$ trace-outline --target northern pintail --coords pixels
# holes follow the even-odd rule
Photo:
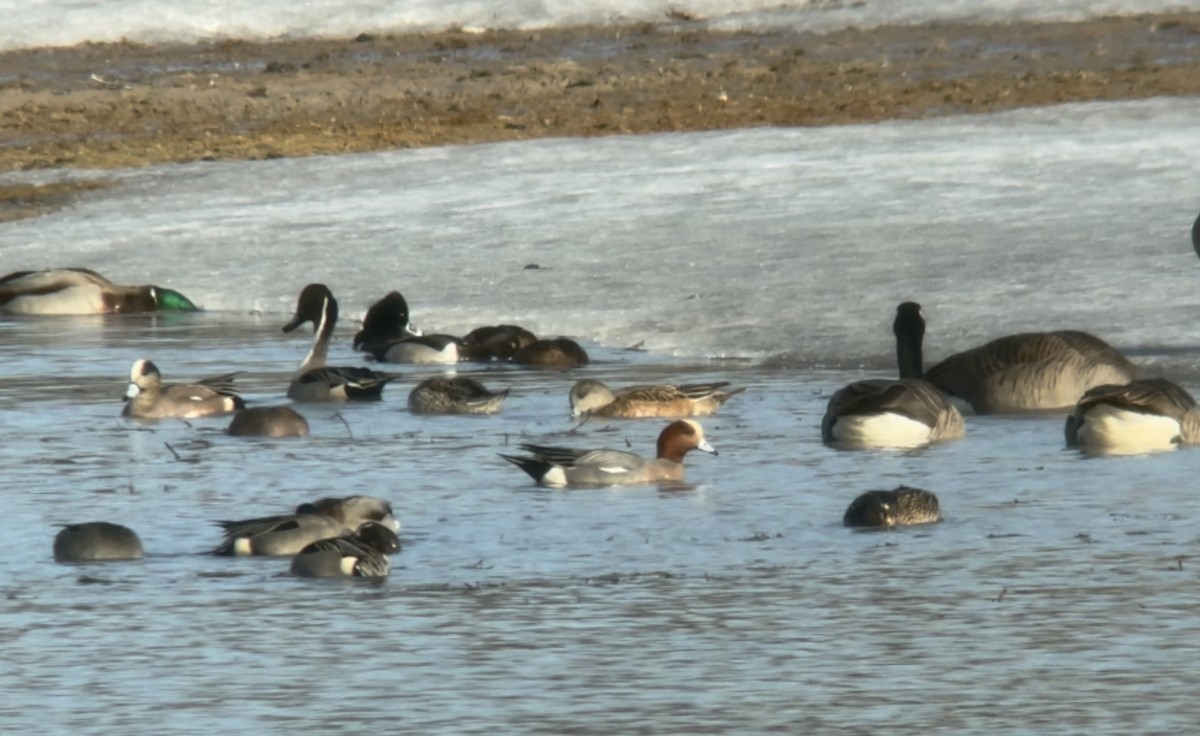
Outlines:
[[[390,503],[378,498],[357,495],[338,498],[332,497],[299,505],[295,513],[235,521],[217,521],[224,531],[223,543],[213,550],[213,554],[238,556],[259,555],[275,556],[296,554],[309,544],[324,539],[341,536],[351,532],[367,521],[378,522],[394,530],[399,530],[399,523],[394,517]]]
[[[400,544],[397,535],[391,528],[377,522],[369,521],[361,525],[352,533],[318,541],[306,546],[292,558],[291,573],[303,577],[323,577],[386,578],[390,570],[389,555],[400,551]]]
[[[333,367],[326,364],[328,349],[338,316],[338,303],[325,284],[314,283],[305,287],[298,300],[294,319],[282,328],[286,334],[308,321],[314,324],[314,344],[290,383],[287,394],[290,398],[301,401],[316,401],[373,400],[381,398],[383,389],[388,382],[395,379],[397,375],[380,373],[364,367]]]

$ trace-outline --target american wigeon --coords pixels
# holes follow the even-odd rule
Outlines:
[[[313,542],[343,535],[351,532],[367,521],[375,521],[395,530],[400,526],[394,516],[390,503],[382,499],[358,495],[339,498],[333,497],[299,505],[295,513],[235,521],[217,521],[224,531],[223,543],[212,550],[213,554],[231,556],[246,556],[253,555],[274,556],[295,554]]]
[[[115,284],[92,270],[83,268],[60,268],[47,270],[14,272],[0,278],[0,314],[53,315],[124,314],[160,311],[192,312],[198,310],[197,306],[177,291],[156,286],[127,286]]]
[[[899,304],[893,326],[896,343],[900,380],[872,379],[856,382],[837,391],[829,400],[821,428],[823,441],[828,444],[851,449],[876,448],[911,448],[935,442],[960,438],[964,433],[964,423],[960,413],[938,388],[922,378],[922,346],[925,324],[920,306],[912,301]]]
[[[1123,454],[1172,449],[1180,446],[1200,444],[1200,410],[1191,394],[1173,382],[1162,378],[1136,380],[1125,385],[1102,386],[1091,389],[1081,398],[1074,411],[1066,420],[1065,431],[1068,445],[1096,452],[1115,454]]]
[[[657,453],[655,459],[647,459],[630,452],[604,449],[588,450],[526,444],[518,446],[530,456],[512,456],[501,454],[502,458],[519,467],[542,485],[553,487],[578,486],[598,486],[666,481],[682,481],[684,474],[683,460],[686,454],[695,449],[716,455],[717,451],[706,441],[701,425],[693,420],[685,419],[673,422],[660,433],[657,443]]]
[[[353,349],[372,353],[384,345],[408,337],[417,336],[422,333],[410,323],[409,307],[404,297],[398,291],[392,291],[373,304],[368,310],[363,320],[362,327],[356,334],[353,340]]]
[[[309,435],[309,426],[307,420],[298,412],[287,406],[268,406],[242,409],[235,414],[227,430],[231,436],[255,437],[302,437]]]
[[[516,350],[511,357],[511,363],[565,370],[589,364],[589,358],[585,350],[575,341],[569,338],[561,337],[550,339],[539,339]]]
[[[370,352],[379,362],[418,364],[454,364],[460,361],[460,349],[462,342],[458,337],[446,334],[431,334],[427,335],[414,336],[379,344]]]
[[[1054,410],[1071,410],[1088,390],[1103,385],[1124,385],[1141,378],[1140,370],[1117,350],[1096,336],[1078,330],[1015,334],[999,338],[980,346],[950,356],[926,371],[925,378],[952,398],[969,404],[975,414],[1015,413]]]
[[[418,384],[409,394],[408,405],[412,412],[418,414],[490,414],[498,412],[509,393],[509,388],[495,393],[486,388],[479,381],[466,377],[432,377]]]
[[[376,372],[364,367],[331,367],[326,364],[329,345],[338,316],[338,304],[329,289],[323,284],[314,283],[306,286],[299,297],[294,318],[282,328],[285,333],[291,332],[306,322],[313,322],[315,338],[313,346],[291,381],[287,393],[288,397],[300,401],[315,401],[374,400],[379,399],[386,384],[400,376]]]
[[[125,405],[122,416],[147,419],[173,418],[186,419],[227,414],[244,408],[244,402],[231,385],[238,373],[234,373],[202,379],[194,384],[171,385],[162,383],[160,371],[152,361],[143,359],[133,362],[130,373],[130,383],[125,394]]]
[[[86,523],[64,525],[55,538],[53,548],[55,560],[61,562],[72,562],[140,559],[143,555],[142,544],[137,534],[125,526],[108,522],[88,522]]]
[[[361,525],[352,533],[318,541],[306,546],[292,558],[291,573],[303,577],[325,577],[386,578],[390,570],[390,561],[388,556],[400,550],[399,539],[393,530],[377,522],[370,521]]]
[[[850,527],[870,527],[888,529],[898,526],[938,522],[942,520],[937,497],[931,492],[902,485],[893,490],[877,490],[865,492],[852,501],[844,514],[843,521],[844,525]]]
[[[502,324],[476,328],[463,337],[463,344],[459,350],[467,360],[482,362],[495,360],[508,361],[518,349],[525,347],[537,340],[536,335],[527,329],[516,325]]]
[[[704,416],[714,414],[728,398],[742,392],[745,388],[727,389],[728,382],[674,385],[643,385],[626,387],[613,390],[601,381],[594,379],[584,379],[574,384],[570,390],[569,397],[573,416],[589,415],[603,417],[622,417],[627,418]]]

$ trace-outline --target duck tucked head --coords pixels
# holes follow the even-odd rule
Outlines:
[[[401,550],[398,536],[391,528],[382,523],[374,521],[368,521],[360,525],[354,534],[362,544],[383,554],[392,554]]]
[[[290,333],[306,322],[311,322],[314,326],[314,332],[319,332],[326,322],[331,324],[337,321],[338,313],[338,304],[328,287],[319,283],[314,283],[306,286],[300,294],[293,319],[282,328],[283,332]]]
[[[198,307],[190,300],[181,293],[177,291],[156,286],[144,287],[148,292],[149,300],[152,305],[149,309],[139,311],[169,311],[190,312],[199,311]],[[116,311],[130,311],[120,309]]]
[[[660,434],[657,444],[657,457],[678,463],[682,463],[684,456],[690,451],[694,449],[717,455],[717,451],[705,439],[703,430],[700,424],[693,420],[686,419],[676,421],[667,426]]]

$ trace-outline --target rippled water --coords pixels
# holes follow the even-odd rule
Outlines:
[[[704,425],[721,455],[690,457],[686,487],[559,491],[542,490],[495,455],[522,439],[650,450],[660,421],[592,422],[573,432],[565,396],[576,375],[466,366],[460,370],[514,394],[496,417],[416,417],[403,408],[407,388],[431,371],[400,366],[413,377],[389,386],[382,403],[302,407],[314,427],[312,439],[249,441],[225,437],[221,419],[140,424],[118,417],[128,364],[151,349],[168,380],[193,378],[238,364],[249,400],[277,402],[307,341],[278,334],[284,315],[205,314],[196,317],[1,321],[8,376],[0,380],[9,554],[0,558],[3,720],[7,732],[98,732],[358,731],[364,728],[431,733],[999,732],[1180,733],[1195,724],[1197,624],[1195,453],[1089,460],[1061,446],[1061,417],[970,418],[967,440],[908,454],[837,452],[819,444],[819,420],[827,394],[857,374],[764,368],[744,363],[681,362],[589,344],[597,362],[586,373],[614,382],[725,379],[749,388]],[[280,559],[221,559],[200,554],[220,536],[210,521],[283,511],[299,501],[330,493],[368,493],[390,497],[402,519],[404,548],[383,585],[292,579]],[[905,482],[938,492],[947,521],[890,533],[855,533],[840,526],[841,512],[858,492]],[[123,521],[141,533],[148,557],[137,563],[58,565],[50,557],[53,524],[91,519]],[[347,327],[335,355],[351,363]]]

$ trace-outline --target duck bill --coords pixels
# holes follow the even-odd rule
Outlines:
[[[717,455],[719,454],[717,450],[706,440],[702,440],[700,444],[695,448],[697,449],[710,454]]]
[[[285,333],[290,333],[302,325],[306,320],[301,317],[297,317],[282,327],[282,331]]]
[[[127,388],[124,394],[124,400],[127,401],[137,396],[142,390],[134,383],[130,383]]]

